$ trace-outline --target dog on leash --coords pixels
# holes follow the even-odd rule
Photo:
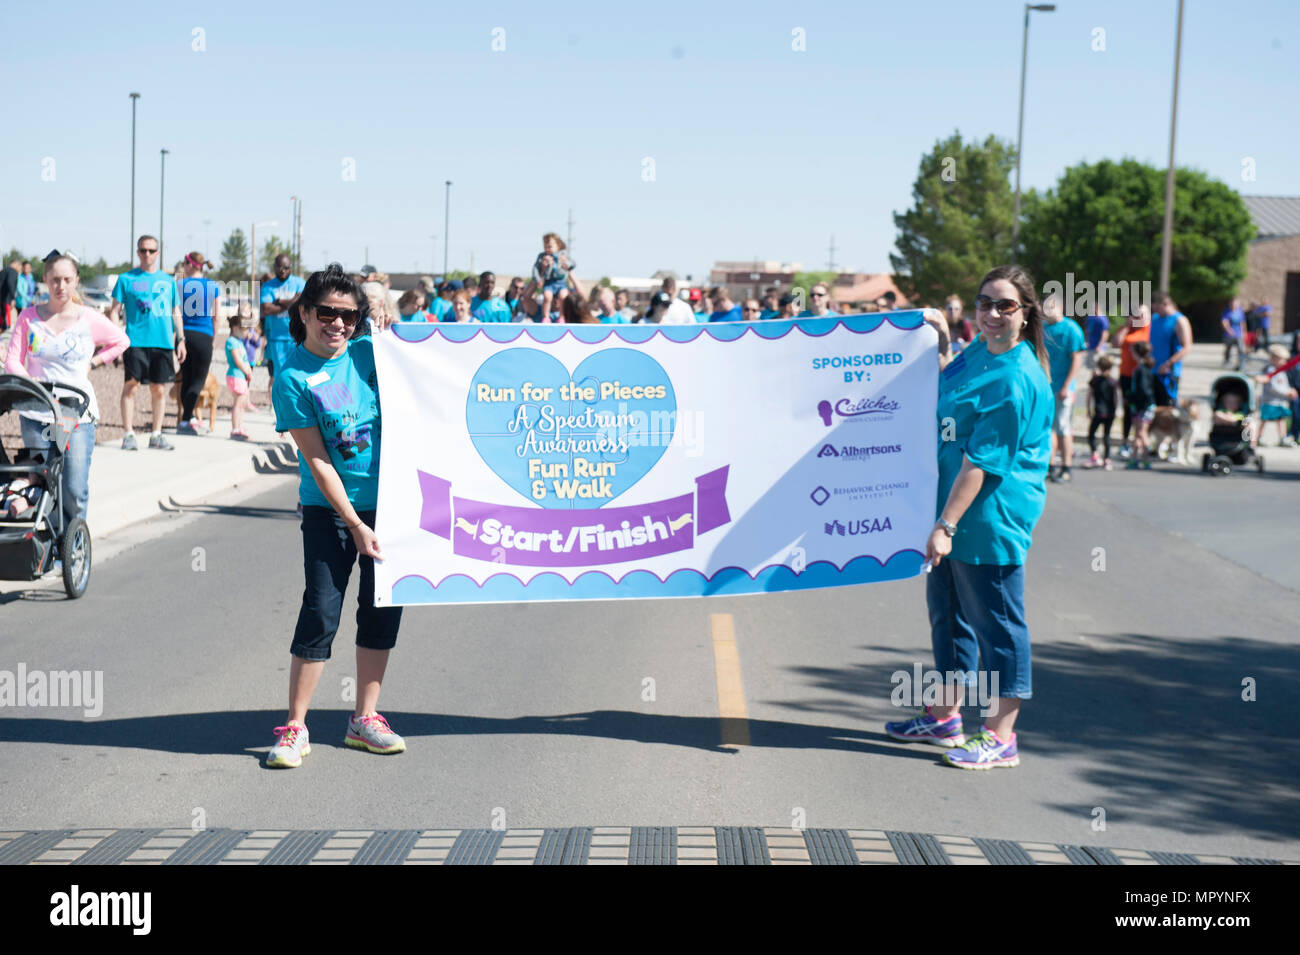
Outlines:
[[[202,390],[196,402],[194,413],[195,417],[202,419],[205,407],[208,413],[209,429],[215,431],[215,420],[218,400],[220,396],[220,385],[215,375],[209,372]],[[179,424],[181,411],[180,404],[180,398],[181,380],[177,378],[171,392],[171,399],[177,403],[177,418]]]
[[[1168,460],[1172,449],[1176,463],[1185,466],[1191,466],[1191,453],[1195,431],[1195,421],[1199,420],[1199,409],[1194,399],[1185,399],[1176,406],[1162,406],[1155,409],[1154,416],[1149,426],[1149,445],[1161,460]]]

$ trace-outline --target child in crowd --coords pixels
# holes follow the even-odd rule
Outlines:
[[[1149,442],[1149,427],[1154,415],[1156,405],[1154,365],[1150,344],[1144,341],[1132,343],[1132,350],[1136,363],[1131,380],[1128,403],[1130,416],[1135,423],[1133,455],[1127,465],[1128,469],[1150,469],[1151,465],[1147,457]]]
[[[558,312],[560,300],[568,295],[568,275],[577,266],[564,254],[565,244],[556,233],[548,233],[543,236],[543,251],[537,258],[532,275],[542,292],[542,315],[549,317],[553,310]]]
[[[266,342],[258,332],[256,325],[252,320],[251,305],[247,302],[240,302],[237,308],[237,315],[240,320],[243,333],[242,341],[246,351],[247,361],[250,367],[255,368],[265,364],[264,358],[259,354]],[[247,396],[246,410],[255,412],[259,410],[252,400],[251,377],[249,377],[249,392]]]
[[[1102,466],[1106,470],[1113,470],[1110,449],[1110,435],[1119,401],[1118,384],[1109,376],[1114,363],[1111,357],[1105,354],[1097,356],[1095,373],[1090,381],[1088,398],[1091,417],[1088,434],[1091,456],[1088,468]],[[1102,433],[1104,458],[1098,456],[1097,450],[1096,433],[1099,428]]]
[[[422,311],[424,298],[420,291],[412,289],[405,292],[398,300],[399,321],[408,322],[428,322],[428,316]]]
[[[229,332],[225,345],[227,368],[226,380],[227,388],[233,394],[231,439],[243,441],[248,440],[248,434],[243,428],[243,416],[248,405],[249,387],[253,373],[252,367],[247,358],[246,340],[243,335],[243,325],[239,315],[228,318]]]
[[[1270,345],[1268,349],[1269,363],[1263,375],[1257,377],[1256,382],[1262,385],[1259,393],[1260,407],[1260,422],[1258,442],[1261,447],[1264,442],[1265,430],[1269,422],[1276,422],[1278,433],[1278,446],[1286,446],[1286,424],[1291,412],[1292,401],[1297,397],[1297,390],[1292,387],[1286,373],[1276,370],[1288,360],[1287,350],[1282,345]]]

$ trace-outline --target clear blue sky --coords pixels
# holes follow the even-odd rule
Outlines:
[[[443,259],[443,181],[452,180],[450,265],[517,273],[529,267],[545,230],[563,232],[570,207],[580,275],[646,275],[662,267],[701,277],[716,259],[774,258],[824,269],[831,233],[840,267],[887,272],[895,234],[892,213],[908,207],[919,156],[947,133],[1015,139],[1023,6],[1013,2],[761,3],[213,4],[186,12],[180,6],[106,5],[75,0],[50,13],[30,13],[24,32],[5,36],[6,147],[0,154],[0,247],[42,253],[55,245],[117,261],[129,253],[130,91],[139,91],[136,231],[156,231],[159,217],[159,149],[167,147],[166,258],[173,262],[188,245],[215,254],[231,228],[274,219],[287,235],[291,194],[303,197],[305,262],[317,268],[327,256],[358,269],[364,256],[386,271],[429,270]],[[1047,188],[1074,162],[1129,156],[1163,167],[1167,151],[1176,0],[1062,0],[1056,12],[1032,15],[1023,186]],[[1300,8],[1289,0],[1187,1],[1176,159],[1250,194],[1300,195],[1300,84],[1294,64],[1300,48]],[[1255,159],[1256,181],[1242,182],[1242,159]],[[642,181],[643,157],[655,159],[655,182]],[[795,27],[806,31],[806,52],[791,50]],[[505,52],[491,50],[495,27],[505,28]],[[54,158],[55,181],[41,180],[44,157]],[[341,176],[345,156],[356,160],[355,182]],[[1105,52],[1091,49],[1097,27],[1105,29]],[[206,51],[193,51],[195,27],[203,29]]]

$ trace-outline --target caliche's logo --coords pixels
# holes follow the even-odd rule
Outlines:
[[[810,498],[819,506],[823,505],[832,496],[823,486],[819,486],[810,494]]]
[[[870,420],[891,420],[892,416],[900,407],[899,402],[884,395],[878,397],[850,398],[842,398],[832,404],[828,399],[818,402],[817,411],[825,426],[830,427],[836,416],[859,421]]]
[[[825,534],[832,536],[852,536],[892,530],[892,526],[890,517],[883,518],[867,518],[842,522],[837,519],[824,524]]]

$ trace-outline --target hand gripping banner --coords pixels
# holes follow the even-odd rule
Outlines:
[[[630,325],[400,324],[374,340],[383,421],[377,532],[386,559],[376,565],[376,605],[712,595],[815,588],[903,578],[918,573],[935,512],[937,339],[915,311],[815,319],[683,326]]]

